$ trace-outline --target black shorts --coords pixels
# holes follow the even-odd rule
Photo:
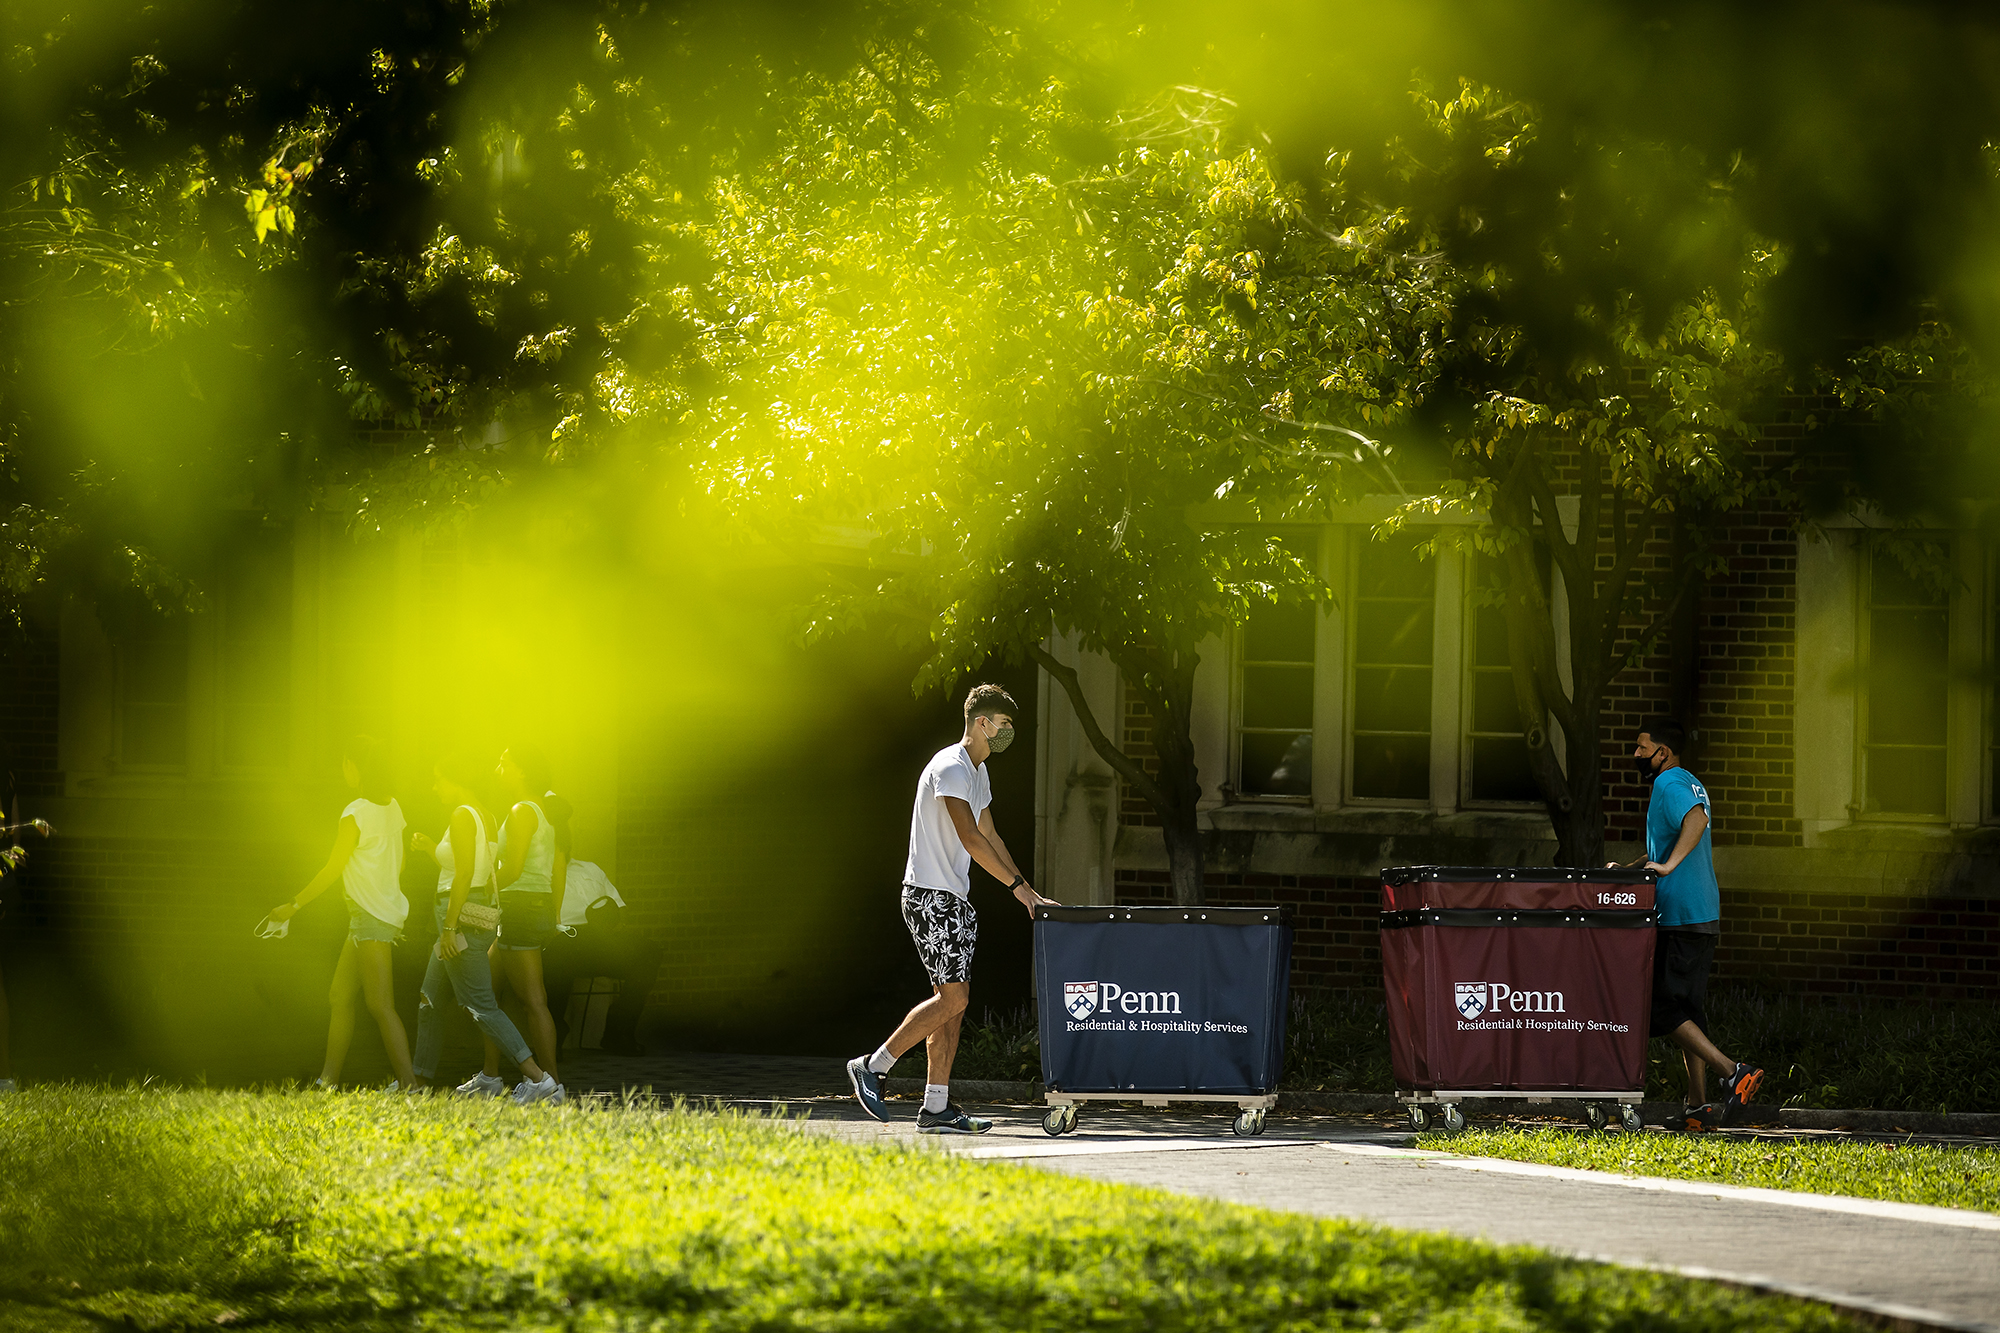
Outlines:
[[[1663,1037],[1690,1020],[1706,1033],[1705,994],[1718,936],[1713,934],[1661,928],[1657,933],[1654,960],[1650,1036]]]
[[[904,884],[901,897],[901,912],[924,968],[934,985],[970,982],[970,967],[977,939],[977,915],[968,900],[946,890]]]

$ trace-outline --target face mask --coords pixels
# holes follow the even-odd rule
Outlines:
[[[1632,764],[1637,774],[1642,780],[1651,781],[1655,776],[1654,765],[1660,754],[1656,750],[1654,754],[1642,757],[1633,757]]]
[[[997,730],[989,740],[989,749],[991,753],[996,754],[1003,752],[1013,743],[1015,732],[1013,727],[1007,727]]]

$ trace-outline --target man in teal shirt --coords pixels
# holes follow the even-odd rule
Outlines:
[[[1706,1035],[1705,991],[1719,933],[1720,897],[1713,866],[1708,792],[1678,760],[1686,742],[1683,727],[1670,719],[1654,719],[1638,735],[1632,759],[1641,778],[1650,783],[1646,831],[1646,859],[1641,864],[1656,874],[1659,918],[1654,964],[1651,1036],[1666,1036],[1682,1049],[1687,1075],[1687,1111],[1668,1127],[1702,1132],[1726,1122],[1755,1092],[1765,1076],[1763,1069],[1727,1058]],[[1708,1068],[1716,1069],[1726,1100],[1713,1104],[1705,1099]]]

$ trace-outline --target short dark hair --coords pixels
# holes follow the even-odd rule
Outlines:
[[[343,757],[356,765],[360,789],[366,797],[379,803],[388,801],[392,787],[387,747],[381,740],[367,734],[356,734],[349,737],[343,748]]]
[[[1641,730],[1650,736],[1656,744],[1662,744],[1678,756],[1684,754],[1686,741],[1686,731],[1680,723],[1669,717],[1662,716],[1652,718],[1642,725]]]
[[[1011,717],[1017,712],[1018,705],[1002,686],[988,683],[974,686],[967,696],[964,707],[965,717],[968,723],[977,717],[984,716],[991,717],[997,714],[1005,714]]]

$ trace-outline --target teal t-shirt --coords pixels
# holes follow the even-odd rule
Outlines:
[[[1698,805],[1708,810],[1709,826],[1704,828],[1699,842],[1674,871],[1657,882],[1657,897],[1661,928],[1681,928],[1719,921],[1720,912],[1719,886],[1713,868],[1711,838],[1714,814],[1706,789],[1684,768],[1676,767],[1659,774],[1653,781],[1647,812],[1647,850],[1650,861],[1665,863],[1677,843],[1684,818]]]

